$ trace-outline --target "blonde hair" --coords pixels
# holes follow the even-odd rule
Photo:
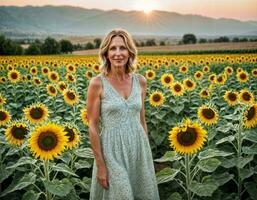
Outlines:
[[[114,29],[106,35],[106,36],[103,40],[100,46],[99,55],[100,67],[101,73],[102,71],[105,75],[106,74],[111,71],[111,66],[110,62],[107,57],[108,50],[111,42],[112,40],[115,36],[119,36],[122,37],[127,48],[129,53],[129,58],[127,64],[126,63],[125,73],[129,73],[135,70],[134,64],[135,65],[136,64],[137,54],[137,50],[133,40],[131,36],[128,32],[123,29],[117,28],[119,29]]]

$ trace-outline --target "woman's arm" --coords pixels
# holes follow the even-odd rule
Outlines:
[[[142,90],[141,94],[142,104],[142,108],[140,114],[140,120],[143,127],[147,136],[148,136],[148,132],[146,123],[145,118],[145,104],[144,104],[147,91],[147,81],[144,76],[143,76],[139,74],[138,75],[139,81],[141,88],[141,92]]]
[[[90,80],[90,82],[88,87],[87,96],[87,103],[86,101],[89,126],[89,131],[90,141],[93,152],[95,158],[97,169],[97,179],[100,184],[106,189],[108,188],[108,179],[107,170],[103,156],[101,145],[101,143],[99,133],[99,127],[100,109],[100,105],[102,86],[100,77],[95,77]]]

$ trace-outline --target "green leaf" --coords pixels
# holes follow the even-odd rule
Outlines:
[[[201,160],[214,157],[224,157],[232,155],[234,153],[222,151],[217,149],[208,149],[199,153],[198,158]]]
[[[221,163],[218,159],[214,158],[208,158],[210,159],[201,160],[199,161],[198,166],[202,171],[207,172],[212,172],[216,170],[216,169]]]
[[[237,166],[240,168],[244,168],[244,166],[248,163],[253,160],[254,155],[249,155],[245,157],[238,158],[237,162]]]
[[[52,169],[56,171],[66,173],[71,175],[74,176],[78,177],[79,176],[75,174],[67,165],[63,163],[59,163],[59,164],[53,166]]]
[[[182,199],[181,195],[177,192],[173,193],[169,196],[167,200],[182,200]]]
[[[231,131],[231,130],[235,130],[235,128],[233,124],[232,123],[229,123],[222,125],[217,128],[217,131],[224,133],[227,133]]]
[[[178,160],[180,160],[182,157],[174,151],[167,151],[161,158],[153,160],[156,162],[165,162],[169,161],[172,162]]]
[[[217,141],[216,143],[217,145],[220,144],[227,142],[231,142],[230,143],[234,141],[235,137],[236,136],[231,135],[230,136],[222,138],[222,139]]]
[[[177,114],[179,114],[182,110],[183,112],[184,106],[184,104],[183,104],[173,107],[171,107],[169,108]]]
[[[79,156],[77,157],[88,158],[94,158],[94,156],[91,148],[80,148],[82,149],[77,149],[74,151],[75,155]]]
[[[223,167],[229,169],[227,168],[231,168],[235,166],[236,164],[237,159],[235,157],[228,159],[229,158],[224,158],[220,157],[219,159],[221,162],[220,166],[221,165]]]
[[[157,182],[159,184],[171,181],[174,179],[179,172],[179,169],[174,169],[167,167],[160,171],[156,174]]]
[[[246,146],[242,147],[242,152],[245,154],[251,154],[249,155],[253,154],[253,155],[257,154],[257,144],[252,145],[254,146]]]
[[[7,167],[6,169],[9,169],[16,168],[23,165],[30,164],[35,164],[37,160],[34,159],[30,157],[23,157],[21,158],[13,165]]]
[[[218,188],[219,184],[210,176],[207,176],[203,177],[202,183],[196,182],[197,181],[192,181],[191,185],[190,190],[195,193],[199,196],[209,196],[211,197],[213,192]]]
[[[243,139],[248,140],[252,142],[257,143],[257,136],[256,131],[250,131],[246,133],[246,134],[243,138]]]
[[[220,173],[212,175],[213,177],[219,185],[220,186],[224,185],[226,183],[235,177],[234,176],[233,174],[228,174],[230,173],[226,172],[221,174]]]
[[[11,169],[7,170],[6,167],[6,165],[0,163],[0,183],[4,182],[2,181],[4,180],[10,176],[14,171],[16,169]]]
[[[70,179],[65,178],[61,180],[54,180],[50,182],[51,181],[43,180],[43,184],[44,183],[46,189],[51,193],[55,195],[60,196],[62,197],[67,195],[73,188],[72,183],[68,180]]]
[[[79,186],[82,190],[82,191],[86,193],[89,192],[90,192],[90,188],[91,180],[90,178],[84,177],[83,180],[81,180],[77,178],[71,178],[72,183],[75,187],[75,185]]]
[[[27,191],[24,195],[23,194],[22,200],[37,200],[39,198],[40,194],[41,193],[36,193],[32,190]]]
[[[19,181],[15,180],[13,180],[12,184],[4,191],[2,192],[1,197],[6,195],[7,194],[17,190],[20,190],[34,183],[35,183],[36,177],[37,176],[33,173],[28,173],[30,174],[25,174]]]
[[[240,176],[241,180],[243,180],[247,178],[248,178],[254,174],[254,168],[249,168],[251,169],[242,168],[244,169],[240,169]]]
[[[91,166],[91,164],[85,160],[80,160],[77,162],[75,162],[75,167],[78,171],[78,169],[90,168]]]
[[[256,183],[250,182],[246,182],[244,185],[248,193],[253,200],[256,199],[257,195],[257,188]]]

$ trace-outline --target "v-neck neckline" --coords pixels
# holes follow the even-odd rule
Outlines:
[[[127,99],[123,98],[125,97],[121,95],[112,85],[104,75],[103,76],[104,78],[107,82],[111,88],[122,100],[127,102],[130,98],[132,95],[134,89],[134,85],[135,79],[134,81],[134,76],[132,73],[132,84],[130,93]]]

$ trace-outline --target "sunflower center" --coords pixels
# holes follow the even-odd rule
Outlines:
[[[222,77],[218,77],[217,81],[220,82],[224,81],[223,80],[223,78]]]
[[[252,72],[254,73],[252,74],[257,75],[257,70]]]
[[[252,106],[248,111],[246,116],[247,120],[249,120],[253,119],[256,114],[256,111],[254,107]]]
[[[74,100],[75,98],[75,94],[72,92],[67,92],[67,95],[69,99]]]
[[[185,146],[190,146],[194,144],[197,138],[197,133],[194,128],[187,127],[187,129],[184,133],[184,131],[179,132],[177,136],[177,139],[180,145]]]
[[[92,77],[92,73],[90,72],[88,72],[88,76],[91,77]]]
[[[199,78],[201,75],[200,73],[197,73],[196,76],[197,77]]]
[[[207,96],[208,95],[207,91],[203,91],[202,94],[202,95]]]
[[[236,101],[237,97],[236,94],[232,93],[228,93],[230,94],[228,96],[229,100],[234,101]]]
[[[214,80],[215,76],[211,76],[210,79],[212,82]]]
[[[161,98],[159,94],[154,94],[153,97],[153,101],[158,102],[162,99]]]
[[[148,74],[149,77],[152,77],[153,75],[152,71],[151,73],[150,71]]]
[[[62,90],[66,89],[66,87],[63,83],[62,85],[61,83],[60,88]]]
[[[1,111],[0,112],[0,121],[4,121],[7,117],[7,114],[5,112]]]
[[[12,73],[11,75],[12,79],[17,79],[18,77],[17,73]]]
[[[182,71],[186,71],[186,68],[184,67],[182,67]]]
[[[17,139],[21,140],[25,139],[26,134],[27,136],[28,130],[28,129],[22,126],[14,126],[13,128],[12,126],[11,132],[13,137]]]
[[[242,73],[241,75],[240,73],[240,78],[244,80],[245,78],[246,80],[246,74]]]
[[[191,88],[192,86],[193,88],[193,83],[191,81],[187,81],[186,84],[187,86]]]
[[[43,115],[44,112],[41,108],[37,107],[36,108],[32,108],[30,111],[30,116],[35,119],[40,119]]]
[[[68,142],[70,142],[74,140],[75,136],[75,134],[73,130],[67,127],[66,126],[64,131],[66,132],[66,136],[68,136]]]
[[[43,69],[44,74],[45,73],[48,73],[48,70],[47,69]]]
[[[212,109],[208,108],[204,108],[202,111],[203,116],[208,119],[213,119],[215,117],[215,113]]]
[[[57,92],[56,91],[55,88],[51,86],[50,88],[50,92],[53,93]]]
[[[165,83],[170,83],[171,82],[171,78],[168,76],[164,78]]]
[[[246,92],[242,94],[243,99],[247,101],[249,101],[251,99],[251,95],[247,92]]]
[[[47,132],[42,132],[39,136],[38,140],[38,144],[40,148],[41,149],[47,151],[49,151],[53,149],[57,146],[57,143],[58,141],[55,133],[50,131],[45,131]]]
[[[56,74],[52,74],[51,77],[53,80],[56,80],[57,78]]]
[[[181,90],[181,86],[177,84],[174,86],[174,90],[177,92],[180,92]]]

